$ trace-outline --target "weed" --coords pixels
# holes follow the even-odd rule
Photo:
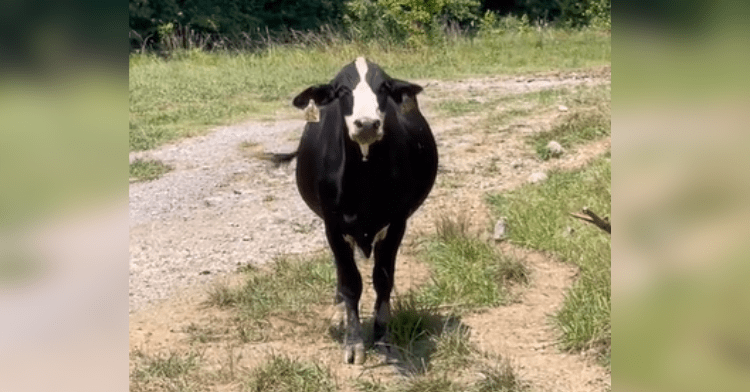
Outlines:
[[[466,100],[448,100],[442,101],[437,104],[437,109],[449,116],[455,116],[464,115],[477,112],[485,109],[488,105],[475,99],[470,99]]]
[[[135,367],[130,374],[130,391],[172,390],[192,390],[192,383],[187,376],[199,366],[200,355],[194,352],[184,353],[169,352],[169,354],[149,356],[140,351],[135,351],[131,353],[131,357],[135,358],[136,363]]]
[[[353,383],[354,388],[358,391],[363,392],[386,392],[387,390],[386,386],[380,382],[364,380],[360,379],[356,379]]]
[[[611,131],[610,113],[608,109],[600,109],[572,113],[559,120],[550,130],[536,134],[530,138],[538,155],[542,160],[546,160],[550,158],[550,153],[546,147],[549,142],[553,140],[561,144],[563,148],[567,149],[585,142],[593,140],[610,135]]]
[[[523,392],[530,388],[518,379],[509,363],[499,358],[494,364],[485,366],[480,372],[483,377],[480,381],[475,384],[471,390],[477,392]]]
[[[150,181],[159,178],[165,173],[170,171],[174,168],[157,160],[151,160],[135,159],[130,165],[129,171],[131,179],[132,177],[139,181]]]
[[[398,392],[456,392],[464,390],[463,386],[456,383],[443,376],[441,377],[429,375],[415,377],[410,379],[395,389]]]
[[[199,325],[194,322],[183,328],[183,332],[187,333],[191,342],[208,343],[206,342],[218,341],[220,338],[220,333],[213,329],[209,327]]]
[[[435,307],[427,304],[418,302],[415,296],[411,293],[394,301],[392,312],[392,318],[388,324],[389,338],[389,344],[398,350],[404,363],[410,372],[426,372],[430,356],[434,350],[433,336],[439,334],[442,323],[442,317]]]
[[[443,217],[438,224],[436,239],[428,245],[425,255],[429,264],[433,270],[433,282],[423,289],[421,300],[435,305],[448,304],[463,308],[472,308],[484,306],[496,306],[503,303],[507,294],[506,285],[509,281],[526,282],[526,268],[518,262],[502,255],[491,245],[468,233],[468,224],[465,218],[451,218]]]
[[[470,329],[465,325],[457,322],[457,319],[452,318],[447,321],[443,327],[442,333],[436,338],[435,350],[431,362],[433,369],[441,373],[454,372],[460,369],[464,369],[468,367],[472,364],[472,358],[477,351],[475,347],[469,342],[470,334]]]
[[[242,287],[232,288],[222,285],[215,286],[209,293],[208,303],[220,307],[237,307],[245,318],[254,320],[265,319],[268,315],[281,313],[301,315],[306,313],[310,305],[322,302],[327,297],[333,295],[335,284],[335,273],[330,257],[326,253],[308,260],[290,257],[281,257],[275,260],[269,269],[251,269],[246,272],[247,278],[246,282]]]
[[[173,378],[184,375],[189,371],[197,366],[199,355],[193,352],[183,354],[172,352],[165,355],[148,356],[139,351],[133,353],[144,362],[144,366],[136,371],[136,378],[143,378],[156,377]]]
[[[252,391],[277,392],[332,392],[336,390],[336,386],[328,370],[319,364],[294,360],[284,356],[275,355],[268,362],[252,371],[244,384],[245,390]]]

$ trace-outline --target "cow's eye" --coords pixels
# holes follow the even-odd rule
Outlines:
[[[337,88],[336,92],[336,96],[340,98],[341,97],[352,94],[352,92],[350,88],[345,86],[340,86],[342,87]]]

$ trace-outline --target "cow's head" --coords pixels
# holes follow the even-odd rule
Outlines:
[[[422,87],[411,83],[391,78],[376,64],[366,61],[364,57],[359,57],[352,63],[345,66],[333,80],[328,84],[314,86],[307,89],[294,98],[293,103],[297,108],[304,109],[312,99],[317,106],[339,103],[344,119],[344,124],[350,139],[359,144],[365,159],[370,145],[382,139],[384,135],[383,127],[389,97],[397,104],[401,104],[404,96],[413,97],[422,91]]]

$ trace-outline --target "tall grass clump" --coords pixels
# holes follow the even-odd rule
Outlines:
[[[470,358],[477,351],[469,341],[469,328],[461,322],[460,318],[453,313],[444,314],[435,306],[420,300],[417,294],[411,292],[395,299],[393,303],[392,317],[388,324],[388,344],[392,352],[397,354],[402,372],[410,374],[420,374],[432,370],[444,373],[457,371],[470,364]]]
[[[469,234],[467,218],[454,219],[445,217],[439,223],[436,237],[428,244],[425,255],[427,261],[433,272],[432,282],[422,290],[421,300],[436,305],[451,305],[460,308],[471,308],[499,305],[507,301],[507,285],[512,282],[527,282],[527,269],[518,262],[501,254],[491,245]]]
[[[143,391],[168,390],[191,390],[191,388],[197,381],[192,379],[191,374],[199,369],[200,355],[194,352],[184,353],[171,352],[166,354],[148,355],[140,351],[131,352],[131,357],[135,361],[135,365],[130,374],[130,390],[138,392]]]
[[[129,170],[130,178],[136,179],[138,181],[149,181],[158,178],[165,173],[171,171],[173,168],[169,165],[167,165],[160,161],[156,160],[140,159],[135,159],[130,165]]]
[[[335,382],[327,369],[317,363],[295,360],[284,356],[274,355],[271,359],[251,372],[244,383],[244,390],[253,391],[276,392],[333,392],[337,390]]]
[[[506,216],[510,241],[523,246],[549,252],[564,260],[580,267],[580,276],[566,296],[563,309],[555,315],[554,320],[561,330],[561,340],[566,350],[596,350],[607,362],[611,343],[611,324],[610,320],[611,304],[611,254],[609,234],[590,224],[571,218],[568,213],[580,211],[585,206],[601,216],[609,216],[611,208],[611,166],[609,154],[599,158],[587,168],[571,172],[556,171],[550,174],[548,180],[542,184],[528,185],[506,194],[489,196],[488,200],[498,216]]]
[[[471,390],[473,392],[522,392],[530,390],[529,386],[524,382],[520,380],[511,367],[507,360],[500,359],[490,365],[486,365],[480,372],[483,378],[475,384]]]

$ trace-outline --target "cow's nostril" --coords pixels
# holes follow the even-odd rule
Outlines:
[[[362,121],[360,120],[355,120],[354,123],[354,125],[360,128],[363,126]]]
[[[373,123],[373,127],[375,128],[379,128],[381,123],[380,120],[375,120]]]

